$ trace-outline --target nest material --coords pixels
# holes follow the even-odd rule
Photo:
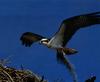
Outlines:
[[[14,68],[3,66],[1,64],[0,69],[0,82],[46,82],[48,81],[44,80],[44,78],[36,75],[36,74],[33,73],[29,70],[18,70]]]

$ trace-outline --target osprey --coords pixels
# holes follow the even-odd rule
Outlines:
[[[74,82],[77,82],[77,76],[74,69],[72,65],[69,61],[67,57],[65,59],[65,54],[66,56],[69,55],[74,54],[78,52],[77,50],[71,48],[65,47],[69,41],[76,32],[78,30],[81,28],[85,28],[85,27],[97,24],[100,24],[100,12],[95,12],[93,13],[85,14],[77,16],[76,16],[63,20],[61,24],[59,29],[52,38],[49,38],[49,39],[40,35],[33,33],[29,32],[23,33],[20,39],[23,42],[21,43],[27,47],[29,47],[33,44],[31,43],[38,42],[46,46],[49,48],[51,48],[57,51],[57,60],[59,61],[67,67],[72,75],[74,80]]]

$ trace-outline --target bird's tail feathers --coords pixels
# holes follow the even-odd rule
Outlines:
[[[77,78],[77,74],[76,73],[73,65],[72,65],[66,55],[66,59],[63,52],[59,50],[57,50],[57,61],[66,66],[66,69],[67,67],[69,71],[73,78],[74,82],[78,82]]]
[[[72,48],[68,48],[62,47],[63,48],[58,48],[59,51],[63,51],[65,54],[66,55],[73,55],[79,52],[77,50]]]

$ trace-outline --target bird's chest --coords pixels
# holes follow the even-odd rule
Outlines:
[[[62,43],[62,38],[59,34],[59,36],[58,35],[54,36],[48,43],[48,47],[49,46],[54,48],[61,47]]]

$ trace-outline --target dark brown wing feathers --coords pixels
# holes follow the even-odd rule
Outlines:
[[[60,35],[58,34],[62,35],[63,43],[62,47],[63,46],[67,45],[66,44],[72,37],[77,30],[81,28],[85,28],[85,27],[97,24],[100,24],[100,12],[96,12],[96,13],[87,14],[78,16],[75,16],[64,20],[61,25],[57,33],[56,34]]]
[[[23,34],[22,35],[20,39],[21,40],[23,45],[27,46],[31,46],[32,44],[33,43],[38,41],[42,39],[43,38],[45,38],[41,36],[30,32],[27,32]]]

